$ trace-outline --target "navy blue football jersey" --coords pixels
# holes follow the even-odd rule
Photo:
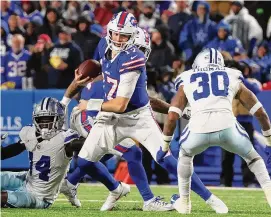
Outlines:
[[[105,38],[102,38],[98,45],[98,56],[100,57],[100,61],[102,66],[104,95],[104,102],[115,98],[120,80],[120,75],[128,72],[135,71],[140,71],[140,76],[138,80],[133,94],[130,100],[125,112],[127,112],[140,108],[144,106],[149,102],[149,98],[147,92],[147,77],[145,65],[145,58],[144,53],[139,50],[135,45],[125,51],[121,51],[117,56],[110,60],[107,59],[105,55],[109,48],[108,49],[107,43]]]
[[[103,81],[98,81],[96,82],[90,83],[85,87],[83,89],[81,93],[81,99],[85,100],[94,99],[102,99],[104,98]],[[94,117],[98,114],[98,111],[86,111],[87,116]]]
[[[2,75],[1,77],[2,79],[1,83],[5,82],[10,81],[15,83],[15,88],[17,89],[21,89],[22,87],[22,79],[26,74],[27,66],[27,62],[31,56],[28,50],[23,49],[20,53],[16,55],[16,54],[11,51],[7,53],[3,60],[3,70],[1,71]]]

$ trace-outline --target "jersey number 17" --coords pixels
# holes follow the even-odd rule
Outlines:
[[[224,71],[215,71],[210,74],[210,79],[208,74],[203,72],[199,72],[191,75],[190,79],[190,83],[197,81],[199,81],[197,89],[193,92],[193,96],[195,101],[199,100],[200,99],[209,97],[211,93],[211,90],[214,96],[227,96],[228,94],[229,82],[229,78],[226,72]]]

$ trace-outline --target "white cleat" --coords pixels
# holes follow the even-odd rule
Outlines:
[[[228,212],[228,208],[223,201],[219,199],[219,198],[212,194],[208,200],[207,199],[206,204],[210,206],[217,214],[227,214]]]
[[[268,188],[264,188],[263,190],[265,194],[267,201],[270,207],[271,207],[271,188],[270,187]]]
[[[81,203],[79,199],[77,197],[77,189],[79,185],[75,186],[72,184],[66,179],[65,178],[62,184],[60,189],[60,193],[63,193],[67,198],[72,205],[73,206],[77,207],[81,207]]]
[[[169,211],[174,210],[174,209],[173,205],[163,201],[161,197],[157,196],[159,197],[155,197],[148,201],[144,203],[143,207],[143,211]]]
[[[128,184],[120,182],[119,186],[115,190],[110,192],[108,197],[107,198],[105,202],[102,206],[100,210],[101,211],[108,211],[112,210],[115,206],[117,201],[124,196],[126,196],[129,192],[130,194],[130,186]]]
[[[189,197],[181,197],[176,200],[176,201],[173,205],[173,206],[179,213],[184,214],[190,214],[191,212],[192,204],[191,206],[191,201]]]

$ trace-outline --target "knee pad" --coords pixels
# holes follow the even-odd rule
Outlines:
[[[123,154],[123,158],[129,163],[130,162],[136,162],[140,161],[141,163],[142,159],[142,152],[140,148],[135,145],[131,147],[131,149],[130,147],[128,151]]]
[[[262,159],[260,155],[258,154],[254,148],[252,148],[250,152],[244,157],[243,158],[246,162],[248,165],[249,166],[255,162]]]

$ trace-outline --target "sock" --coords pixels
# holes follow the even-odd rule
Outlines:
[[[93,178],[94,179],[102,183],[107,187],[109,191],[113,191],[114,190],[119,186],[119,182],[115,180],[109,172],[107,168],[100,162],[91,162],[79,157],[78,158],[78,167]]]
[[[255,174],[255,176],[263,189],[267,186],[270,186],[271,184],[270,178],[264,162],[262,158],[259,159],[250,164],[248,164],[249,169]]]
[[[129,150],[123,154],[123,158],[127,161],[129,173],[132,179],[136,185],[144,201],[147,201],[153,198],[154,196],[149,186],[147,176],[142,164],[142,152],[136,145],[132,147]]]
[[[86,174],[84,170],[83,170],[79,167],[77,167],[72,173],[68,173],[67,178],[68,181],[72,184],[76,186],[79,182],[82,177],[84,177],[85,173]]]
[[[193,172],[191,182],[191,190],[193,191],[197,194],[203,199],[205,200],[205,201],[209,199],[212,193],[208,190],[199,178],[195,172]],[[176,176],[177,176],[177,160],[171,155],[164,157],[164,161],[159,164],[168,171]],[[178,178],[179,180],[179,177]]]
[[[178,169],[177,167],[178,175],[178,184],[179,188],[180,198],[185,197],[190,197],[191,178],[193,171],[193,158],[185,155],[180,154],[180,157],[178,161]]]

